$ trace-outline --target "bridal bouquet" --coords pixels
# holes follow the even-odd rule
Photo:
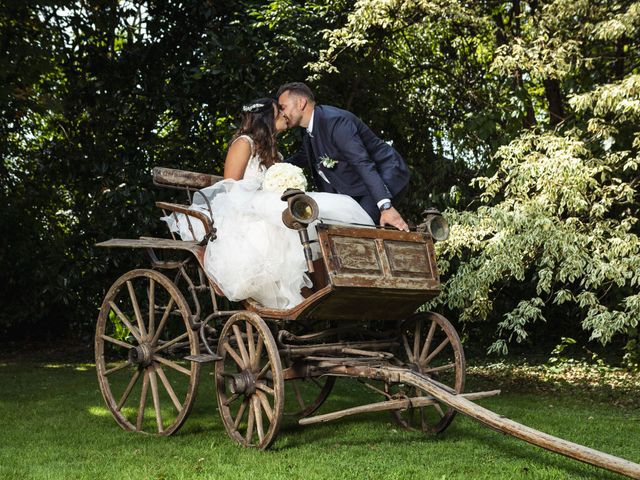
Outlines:
[[[307,181],[301,168],[291,164],[282,162],[274,164],[266,171],[263,183],[263,190],[274,192],[281,194],[288,188],[297,189],[304,191],[307,187]]]

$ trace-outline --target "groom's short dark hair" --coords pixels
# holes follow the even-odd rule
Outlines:
[[[280,97],[280,95],[287,91],[293,92],[294,93],[305,97],[312,101],[315,101],[315,97],[312,91],[305,83],[301,82],[291,82],[283,85],[279,88],[276,97]]]

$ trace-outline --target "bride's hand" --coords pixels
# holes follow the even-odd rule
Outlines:
[[[380,225],[384,227],[384,226],[389,225],[394,227],[400,230],[408,232],[409,230],[408,224],[407,224],[397,210],[393,207],[392,207],[381,212],[380,221]]]

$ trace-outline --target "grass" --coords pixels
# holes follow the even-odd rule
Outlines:
[[[236,445],[227,437],[217,412],[210,368],[204,368],[195,405],[183,428],[173,437],[158,437],[125,432],[113,421],[100,395],[93,365],[88,363],[46,363],[13,358],[0,362],[0,479],[7,479],[241,479],[327,479],[331,478],[438,479],[614,479],[623,477],[546,451],[498,433],[460,415],[444,434],[436,438],[397,429],[386,412],[355,417],[321,425],[298,427],[294,420],[287,418],[272,449],[265,452],[245,449]],[[564,383],[557,380],[558,372],[534,373],[528,383],[522,366],[498,368],[488,366],[471,369],[467,390],[503,388],[503,395],[478,401],[483,405],[514,420],[554,435],[640,463],[640,423],[638,378],[626,386],[622,394],[601,379],[595,382],[587,375],[588,388],[570,375],[562,375]],[[325,412],[375,400],[374,393],[349,380],[339,381],[321,411]]]

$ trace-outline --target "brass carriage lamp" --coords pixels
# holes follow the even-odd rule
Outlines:
[[[449,235],[449,226],[447,221],[437,209],[433,208],[427,208],[423,213],[424,222],[417,226],[417,231],[426,232],[432,237],[434,241],[443,241],[448,239]]]
[[[314,271],[311,248],[307,228],[312,223],[318,218],[319,210],[317,203],[302,191],[297,189],[286,189],[280,199],[287,202],[287,207],[282,213],[282,221],[287,227],[298,231],[303,248],[308,267],[310,273]]]

